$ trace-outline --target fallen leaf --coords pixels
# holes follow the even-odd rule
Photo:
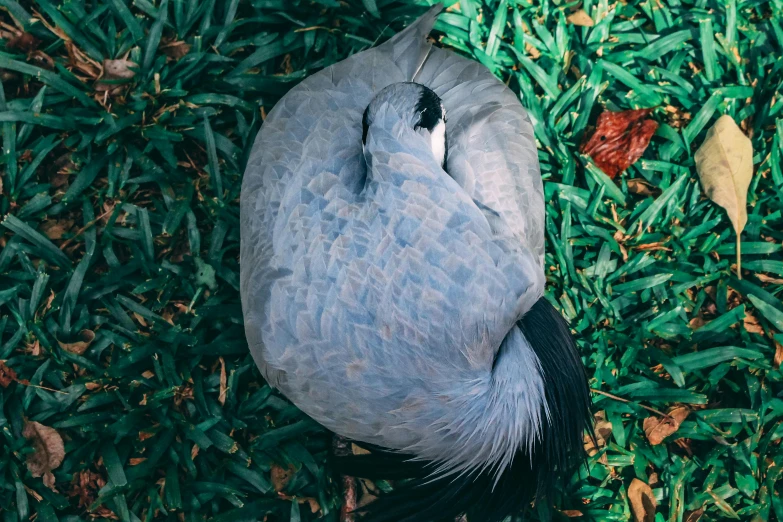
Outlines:
[[[50,240],[58,240],[62,238],[64,234],[70,230],[74,226],[74,221],[70,219],[64,219],[58,220],[48,219],[41,222],[40,229]]]
[[[684,514],[683,522],[698,522],[701,518],[704,512],[704,508],[700,508],[693,511],[689,511]]]
[[[571,518],[575,518],[584,516],[583,512],[582,512],[578,510],[564,510],[560,513],[567,517]]]
[[[278,492],[282,492],[291,480],[295,472],[294,466],[289,464],[288,468],[284,468],[274,463],[271,467],[270,473],[271,481],[275,491]]]
[[[590,27],[594,26],[594,21],[586,11],[582,9],[580,9],[567,16],[567,21],[572,24],[577,26],[581,26]]]
[[[634,478],[631,483],[627,492],[629,501],[633,514],[634,522],[654,522],[657,503],[655,499],[654,495],[650,486],[638,478]]]
[[[78,508],[88,508],[97,499],[98,491],[106,485],[106,480],[99,474],[88,469],[84,469],[73,475],[71,484],[71,488],[68,494],[69,497],[78,497]]]
[[[137,63],[124,59],[116,60],[104,60],[103,65],[103,73],[100,78],[96,81],[96,90],[100,92],[108,91],[112,94],[117,92],[122,88],[122,84],[112,83],[105,83],[105,80],[113,81],[116,80],[129,80],[135,77],[136,72],[132,68],[138,67]]]
[[[225,405],[227,390],[227,379],[225,363],[223,357],[219,357],[220,366],[219,389],[219,395],[218,400],[221,405]]]
[[[747,194],[753,172],[753,149],[751,141],[741,130],[730,115],[722,115],[708,131],[704,141],[697,151],[694,157],[697,171],[706,195],[714,202],[725,209],[736,233],[737,249],[737,275],[741,280],[741,250],[740,235],[747,221]]]
[[[678,430],[681,423],[686,419],[690,412],[689,408],[682,406],[671,409],[668,413],[669,417],[652,416],[645,419],[643,425],[644,431],[651,445],[657,445],[662,443],[664,439]]]
[[[379,493],[372,482],[366,479],[360,478],[358,482],[361,492],[355,508],[357,511],[369,505],[376,500],[377,500]]]
[[[584,436],[584,447],[589,456],[593,456],[602,448],[606,446],[611,437],[612,431],[612,424],[606,420],[605,411],[602,410],[595,413],[594,416],[594,427],[595,443],[590,435],[586,433]]]
[[[189,44],[184,41],[174,41],[161,45],[159,49],[168,57],[174,60],[178,60],[188,54],[191,48]]]
[[[129,465],[131,466],[135,466],[140,464],[146,461],[148,459],[145,457],[135,457],[129,459]]]
[[[660,190],[654,187],[644,180],[642,179],[635,178],[633,179],[627,180],[626,184],[630,193],[639,195],[650,196],[660,193]]]
[[[15,371],[11,368],[6,365],[4,361],[0,361],[0,387],[6,388],[13,382],[17,381],[17,375]]]
[[[72,354],[81,355],[87,350],[95,338],[95,332],[89,329],[85,329],[79,332],[79,339],[81,340],[71,343],[64,343],[58,340],[58,343],[62,349]]]
[[[773,365],[775,369],[778,369],[783,361],[783,344],[775,340],[776,351],[774,356]]]
[[[743,322],[745,330],[750,333],[755,333],[760,335],[764,335],[765,331],[761,325],[759,321],[753,314],[746,310]]]
[[[611,178],[622,172],[639,159],[649,144],[650,140],[658,127],[658,122],[647,118],[652,109],[640,109],[617,112],[605,111],[598,117],[595,131],[581,147],[581,152],[590,156],[599,168]]]
[[[25,424],[22,435],[33,444],[34,451],[27,455],[26,464],[33,477],[43,477],[43,483],[54,491],[55,478],[51,471],[61,465],[65,455],[63,440],[56,430],[34,421],[30,421]]]

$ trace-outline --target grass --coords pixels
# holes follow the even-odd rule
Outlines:
[[[238,292],[238,199],[243,165],[264,115],[287,90],[309,74],[390,36],[423,10],[409,0],[91,0],[0,0],[2,176],[0,247],[0,358],[18,377],[0,390],[0,514],[4,522],[70,522],[110,516],[123,521],[307,521],[316,502],[325,520],[338,520],[339,489],[326,466],[330,437],[262,382],[245,345]],[[629,486],[635,477],[649,484],[658,503],[655,521],[783,520],[779,481],[783,468],[783,378],[775,359],[783,355],[783,117],[783,0],[729,0],[585,1],[582,7],[596,23],[591,27],[572,25],[566,18],[579,3],[515,0],[460,0],[435,26],[440,43],[481,61],[519,93],[534,122],[546,192],[548,289],[580,335],[605,443],[564,489],[558,512],[539,505],[533,516],[540,520],[630,521]],[[735,236],[725,212],[702,196],[692,156],[710,125],[723,113],[731,114],[753,138],[755,173],[748,198],[749,222],[742,236],[744,278],[733,273]],[[599,111],[648,107],[660,126],[643,158],[613,183],[577,151]],[[56,428],[65,441],[65,459],[54,472],[56,492],[31,475],[24,461],[35,447],[22,436],[25,419]],[[692,410],[677,432],[658,445],[650,445],[642,424],[658,410],[683,406]],[[280,469],[296,471],[280,496]],[[99,78],[104,59],[113,73]]]

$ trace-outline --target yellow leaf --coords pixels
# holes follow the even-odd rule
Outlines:
[[[627,494],[632,509],[634,522],[652,522],[655,520],[656,506],[657,505],[655,497],[649,485],[635,477],[628,488]]]
[[[747,221],[747,194],[753,171],[753,151],[751,141],[741,130],[731,116],[725,115],[720,117],[714,125],[707,133],[705,140],[699,148],[695,156],[696,168],[706,195],[714,202],[725,209],[737,236],[737,274],[741,279],[740,248],[740,235]]]

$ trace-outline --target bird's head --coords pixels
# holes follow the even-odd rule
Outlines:
[[[432,151],[433,156],[441,167],[445,167],[447,145],[446,132],[446,116],[444,107],[441,100],[435,92],[426,86],[413,82],[402,82],[392,84],[381,90],[373,99],[366,109],[362,118],[363,132],[361,137],[365,146],[369,131],[373,125],[383,125],[390,120],[380,117],[380,113],[390,111],[397,115],[399,119],[393,123],[401,122],[407,128],[412,129],[426,140]]]

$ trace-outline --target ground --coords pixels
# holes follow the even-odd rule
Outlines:
[[[0,510],[4,521],[74,522],[96,516],[124,520],[240,521],[337,520],[340,491],[328,468],[329,436],[263,383],[248,353],[243,332],[238,290],[238,197],[245,158],[264,117],[280,96],[308,74],[389,37],[424,10],[411,0],[65,0],[0,0],[0,119],[2,134],[0,216]],[[556,511],[540,505],[532,512],[538,520],[631,520],[635,505],[652,519],[653,501],[640,505],[648,484],[657,505],[656,521],[783,520],[778,481],[783,469],[780,359],[783,355],[783,175],[780,162],[783,143],[783,1],[704,0],[594,1],[460,0],[440,17],[433,35],[441,44],[485,63],[521,97],[534,123],[547,196],[547,290],[578,332],[594,395],[599,448],[591,448],[590,464],[565,485]],[[748,223],[742,235],[742,280],[737,274],[734,231],[725,211],[704,197],[694,164],[694,153],[719,115],[729,113],[752,140],[754,172],[748,196]],[[578,150],[601,111],[649,107],[658,127],[642,158],[612,181]]]

